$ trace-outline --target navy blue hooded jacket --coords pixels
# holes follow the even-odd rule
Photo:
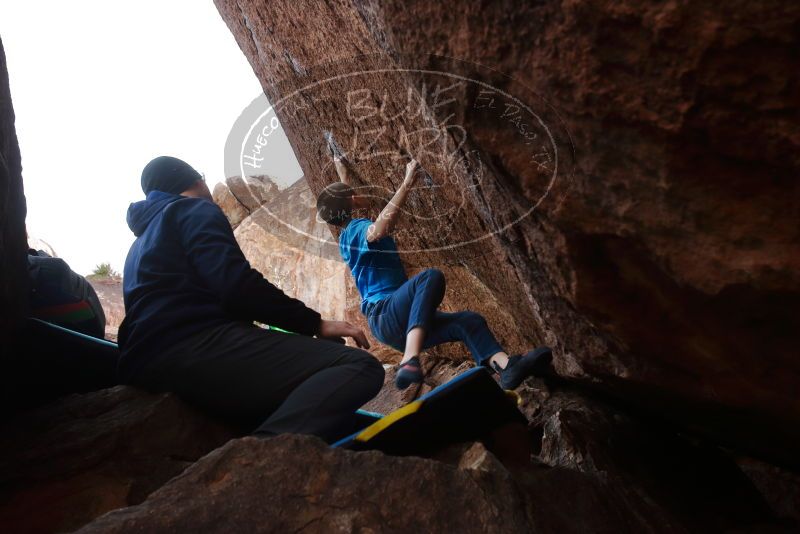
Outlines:
[[[208,200],[152,191],[145,200],[130,204],[126,221],[136,237],[125,262],[123,288],[126,316],[119,330],[119,343],[121,351],[120,374],[124,378],[162,351],[187,337],[212,327],[235,321],[258,321],[310,336],[317,333],[321,316],[298,300],[287,296],[251,267],[234,238],[229,222],[219,207]]]

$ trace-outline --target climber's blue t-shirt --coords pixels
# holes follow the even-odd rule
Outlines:
[[[362,298],[361,309],[364,313],[367,303],[377,302],[389,296],[407,280],[405,270],[399,256],[395,241],[390,235],[369,244],[366,238],[368,228],[374,221],[363,219],[352,219],[342,232],[339,238],[339,245],[341,256],[348,265],[354,277],[356,285]]]

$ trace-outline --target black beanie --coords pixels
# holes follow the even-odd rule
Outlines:
[[[202,179],[201,175],[187,163],[177,158],[166,156],[160,156],[150,161],[143,169],[141,177],[141,186],[145,195],[154,190],[175,194],[179,194],[188,189],[197,181]]]

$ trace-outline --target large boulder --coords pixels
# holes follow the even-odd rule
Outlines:
[[[262,180],[237,201],[253,219],[236,230],[262,260],[280,247],[297,249],[284,258],[300,275],[263,264],[263,272],[298,293],[325,261],[336,261],[335,244],[312,219],[312,195],[334,179],[321,132],[332,131],[354,166],[357,185],[375,193],[376,209],[396,187],[403,164],[400,147],[415,152],[432,178],[409,197],[410,212],[398,236],[409,271],[436,265],[448,273],[447,307],[480,310],[512,352],[543,341],[555,346],[561,381],[528,380],[517,392],[530,424],[521,430],[536,455],[523,464],[507,461],[502,434],[487,436],[484,444],[457,444],[429,459],[335,450],[310,437],[234,440],[200,458],[233,434],[169,395],[151,395],[123,387],[72,397],[4,419],[0,433],[0,524],[8,531],[45,532],[83,527],[83,532],[174,531],[464,531],[619,532],[780,530],[773,516],[797,519],[797,474],[741,455],[749,451],[793,465],[800,438],[799,364],[795,357],[798,326],[797,146],[796,47],[800,7],[790,3],[629,3],[464,1],[457,10],[435,3],[366,0],[362,2],[215,0],[281,117],[308,180],[308,190],[276,191]],[[0,137],[3,238],[3,321],[21,317],[24,298],[24,201],[4,69],[0,67]],[[391,381],[369,406],[387,412],[435,387],[471,365],[461,347],[425,359],[426,383],[398,394]],[[337,288],[345,318],[356,314],[354,289],[346,284]],[[407,134],[438,131],[432,151]],[[542,122],[532,130],[519,109],[531,105]],[[296,214],[309,240],[279,222]],[[284,200],[268,208],[270,198],[285,193]],[[453,83],[453,72],[472,82]]]
[[[124,385],[92,393],[68,396],[36,409],[21,412],[3,421],[0,431],[0,524],[6,532],[33,533],[72,530],[110,510],[142,502],[147,496],[204,454],[224,443],[234,435],[232,431],[189,407],[171,394],[150,394]]]
[[[461,468],[428,459],[392,457],[375,452],[357,453],[329,448],[313,437],[285,436],[262,441],[251,438],[233,441],[203,459],[139,506],[109,513],[86,526],[78,532],[188,531],[227,532],[233,529],[251,532],[283,532],[290,531],[321,532],[536,532],[611,532],[624,527],[626,519],[603,494],[600,486],[581,474],[561,469],[533,468],[529,485],[518,482],[493,458],[469,448],[459,461]],[[561,499],[570,499],[571,509],[561,507]],[[189,491],[195,497],[187,503],[184,497]]]
[[[661,420],[634,416],[594,396],[577,391],[556,389],[548,392],[539,402],[540,409],[533,418],[532,427],[541,430],[540,459],[549,465],[573,469],[591,476],[603,484],[611,498],[625,508],[647,517],[652,529],[663,531],[724,531],[767,523],[780,524],[760,493],[745,475],[734,460],[717,448],[706,443],[699,443],[680,435],[679,430]],[[527,397],[529,390],[520,392]]]
[[[704,471],[692,472],[690,465],[672,478],[701,483],[699,488],[659,488],[655,479],[651,493],[639,494],[640,487],[619,488],[614,470],[606,474],[610,481],[573,469],[534,462],[511,473],[480,444],[456,448],[449,462],[413,457],[395,457],[376,452],[358,453],[330,448],[315,438],[288,435],[266,440],[247,438],[232,441],[203,458],[137,506],[110,512],[77,532],[229,532],[234,529],[249,532],[357,532],[621,532],[681,532],[770,526],[770,518],[751,486],[732,484],[727,480],[703,480]],[[648,499],[665,495],[676,498],[653,502]],[[705,496],[702,491],[713,488],[718,493]],[[663,459],[651,457],[651,467]],[[699,496],[709,498],[705,501],[692,500]],[[743,499],[735,493],[743,487]]]
[[[119,327],[125,316],[124,298],[122,284],[122,278],[118,276],[107,276],[89,275],[87,279],[95,291],[104,311],[106,321],[105,330],[105,338],[116,342]]]
[[[164,532],[241,530],[259,532],[305,529],[311,532],[351,531],[363,528],[376,531],[517,532],[721,531],[736,528],[770,528],[784,532],[751,483],[724,452],[686,439],[657,421],[646,423],[590,394],[530,379],[519,391],[531,427],[513,439],[530,440],[537,456],[503,465],[508,436],[498,432],[485,436],[484,444],[456,444],[425,459],[331,449],[316,438],[287,435],[266,440],[247,438],[229,441],[235,432],[201,415],[169,394],[153,395],[124,386],[68,398],[21,414],[3,423],[0,451],[0,524],[16,532],[49,532],[81,528],[80,532]],[[463,371],[463,366],[443,358],[429,361],[428,384],[411,392],[406,400],[383,396],[384,410],[395,408]],[[796,516],[796,509],[784,498],[781,516]]]
[[[255,192],[265,192],[261,203],[236,225],[234,235],[250,264],[274,284],[290,296],[299,299],[328,319],[340,320],[345,319],[347,267],[338,257],[331,257],[323,252],[323,247],[330,241],[330,231],[326,225],[317,220],[314,199],[305,180],[300,180],[284,190],[273,187],[254,188]],[[220,201],[225,199],[219,195],[216,200],[222,207],[232,224],[238,212]],[[239,182],[228,180],[233,192]]]
[[[252,176],[233,176],[226,178],[225,182],[216,183],[211,196],[221,208],[231,223],[232,227],[236,228],[248,215],[266,203],[274,200],[279,191],[278,187],[270,176],[264,175],[256,175]]]
[[[232,195],[250,212],[254,211],[264,204],[273,200],[279,191],[279,188],[272,177],[265,175],[234,176],[226,178],[226,183]]]
[[[27,245],[25,227],[26,207],[21,172],[21,158],[14,124],[15,116],[11,100],[6,62],[2,41],[0,41],[0,274],[0,310],[0,350],[4,347],[12,331],[19,326],[27,313],[28,303]]]
[[[447,4],[415,1],[361,2],[214,0],[273,104],[314,194],[334,179],[322,131],[330,131],[353,163],[357,185],[375,193],[378,207],[398,185],[402,169],[401,147],[416,153],[433,180],[410,195],[408,217],[397,236],[411,267],[439,266],[450,278],[447,306],[480,310],[511,352],[542,342],[554,345],[559,373],[597,386],[716,440],[795,466],[800,442],[800,360],[796,359],[800,321],[800,256],[797,123],[799,71],[796,60],[800,4],[736,0],[721,6],[703,1],[654,3],[463,1],[457,10]],[[434,141],[413,137],[419,132],[436,133]]]
[[[228,185],[224,182],[220,182],[215,185],[212,193],[212,197],[214,201],[223,211],[234,229],[249,215],[249,211],[232,193]]]
[[[798,502],[797,475],[751,458],[738,457],[707,443],[682,435],[679,428],[663,420],[617,405],[609,399],[570,381],[529,379],[517,390],[520,408],[529,420],[528,431],[535,462],[583,473],[599,484],[613,504],[644,523],[651,531],[721,531],[748,526],[791,530],[799,526],[800,506]],[[365,408],[370,410],[388,412],[412,401],[467,369],[467,363],[456,364],[445,358],[428,358],[423,365],[426,372],[425,384],[399,392],[393,385],[395,369],[387,369],[384,389]],[[526,438],[519,434],[503,435],[504,428],[484,437],[485,442],[499,453],[509,449],[508,439],[517,440]],[[517,463],[509,467],[514,474],[524,479],[529,469]]]

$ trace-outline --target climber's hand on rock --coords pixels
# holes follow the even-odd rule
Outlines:
[[[323,320],[320,322],[319,337],[324,338],[334,338],[349,337],[353,339],[359,348],[368,349],[370,345],[363,330],[345,321],[333,321]]]
[[[334,155],[333,158],[334,166],[336,170],[341,182],[345,184],[350,185],[351,181],[350,172],[345,162],[348,160],[342,155]]]
[[[406,165],[406,172],[404,180],[404,185],[409,186],[413,186],[416,180],[417,176],[417,171],[419,164],[416,159],[411,159]]]

